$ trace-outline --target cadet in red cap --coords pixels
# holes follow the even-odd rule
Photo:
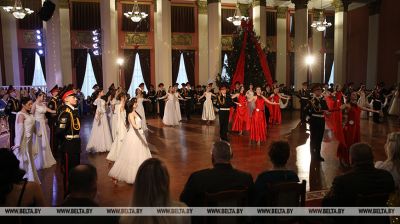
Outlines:
[[[55,131],[57,118],[57,114],[49,113],[47,113],[48,123],[50,130],[50,142],[51,148],[53,151],[53,155],[56,151],[57,145],[55,135]],[[58,110],[61,105],[60,99],[59,99],[58,95],[60,91],[58,85],[56,85],[49,91],[52,97],[49,102],[48,104],[48,108],[52,110],[58,111]]]
[[[10,146],[14,146],[15,131],[15,127],[16,115],[20,109],[20,104],[18,100],[15,98],[17,97],[16,90],[11,84],[8,88],[7,93],[9,95],[9,99],[8,100],[7,105],[4,111],[5,113],[8,117],[9,128],[10,132]]]
[[[233,105],[233,102],[231,97],[227,92],[227,90],[226,85],[221,85],[219,89],[219,93],[217,97],[217,106],[219,110],[219,116],[220,132],[220,136],[221,140],[226,141],[228,141],[228,135],[227,137],[228,131],[229,117],[230,111],[230,107],[234,106]]]
[[[77,99],[74,91],[70,88],[63,93],[62,98],[64,105],[60,108],[58,117],[57,122],[56,134],[59,140],[59,148],[61,155],[61,164],[64,177],[64,197],[69,193],[68,184],[68,176],[71,169],[80,164],[81,141],[79,133],[80,131],[80,120],[78,114],[78,108],[76,108],[78,100]]]

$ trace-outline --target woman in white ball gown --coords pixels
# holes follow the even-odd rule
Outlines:
[[[177,86],[172,88],[173,93],[175,96],[177,100],[175,100],[175,104],[178,117],[179,122],[180,121],[182,120],[181,115],[180,105],[179,100],[184,100],[186,99],[182,98],[178,91],[178,87]]]
[[[137,109],[136,107],[136,112],[140,115],[142,124],[142,126],[141,124],[143,132],[148,130],[147,123],[145,115],[145,111],[144,109],[143,102],[146,101],[150,102],[150,100],[143,97],[143,92],[138,90],[140,89],[139,87],[136,91],[137,105],[138,103]]]
[[[215,96],[211,91],[211,87],[207,87],[206,92],[198,99],[199,101],[203,98],[205,97],[206,99],[203,105],[202,118],[202,120],[207,121],[207,124],[210,124],[210,120],[211,121],[215,120],[215,114],[213,105],[212,100],[212,96],[216,97]]]
[[[177,111],[176,101],[179,105],[178,99],[175,94],[174,88],[170,86],[167,93],[164,97],[158,98],[158,100],[166,100],[167,101],[165,105],[163,120],[163,124],[165,125],[172,126],[178,126],[180,121],[180,111],[181,110]]]
[[[50,130],[45,116],[46,112],[55,114],[57,112],[50,109],[43,103],[45,95],[44,92],[39,92],[37,95],[36,100],[32,107],[31,112],[34,116],[35,120],[36,132],[35,144],[38,149],[38,155],[35,159],[35,165],[38,170],[48,168],[56,164],[56,161],[53,156],[50,145]]]
[[[133,184],[135,180],[138,169],[143,162],[149,158],[151,158],[151,154],[149,149],[148,144],[141,126],[142,122],[140,116],[136,111],[138,106],[137,99],[133,97],[128,104],[127,109],[130,113],[128,111],[128,117],[129,129],[123,141],[119,155],[108,175],[114,179],[114,184],[118,181],[125,181],[126,183]]]
[[[18,112],[16,116],[15,131],[15,144],[12,149],[14,153],[20,162],[20,168],[24,170],[26,173],[24,177],[28,179],[28,181],[36,182],[40,184],[40,182],[35,164],[34,159],[38,152],[37,147],[33,143],[33,138],[35,130],[35,121],[34,117],[30,113],[32,106],[32,100],[25,97],[21,99],[22,109]]]
[[[97,97],[93,104],[97,106],[90,137],[85,151],[92,152],[106,152],[110,150],[112,142],[112,139],[106,112],[106,102],[101,98],[105,95],[102,89],[98,89],[96,93]]]
[[[111,150],[107,156],[107,160],[112,161],[116,161],[120,153],[120,150],[124,139],[127,132],[126,123],[126,112],[125,108],[126,96],[127,98],[126,93],[122,92],[117,96],[117,101],[118,99],[119,103],[115,105],[115,107],[114,112],[116,116],[115,127],[116,131],[114,140],[111,146]]]

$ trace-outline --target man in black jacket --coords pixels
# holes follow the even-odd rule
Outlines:
[[[220,88],[220,92],[217,97],[217,107],[219,110],[219,118],[220,132],[220,136],[221,140],[225,141],[229,141],[228,138],[228,127],[229,123],[230,107],[234,106],[233,105],[233,102],[231,97],[227,92],[227,88],[223,84]]]
[[[212,160],[213,168],[204,169],[193,173],[189,178],[180,196],[180,200],[188,205],[193,207],[198,206],[204,206],[204,201],[205,193],[215,193],[230,190],[248,189],[249,195],[253,187],[253,180],[251,174],[233,168],[230,162],[232,156],[232,152],[229,143],[223,141],[219,141],[214,143],[212,150]]]

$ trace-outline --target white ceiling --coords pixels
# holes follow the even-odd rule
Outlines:
[[[310,9],[314,8],[321,9],[335,10],[334,9],[333,5],[332,7],[333,0],[322,0],[322,8],[321,5],[321,0],[309,0],[308,7]],[[294,8],[294,4],[289,0],[267,0],[267,6],[276,7],[276,6]],[[221,0],[222,3],[229,3],[234,4],[237,2],[244,4],[247,4],[252,2],[252,0]],[[360,3],[357,2],[349,4],[349,8],[351,10],[362,6],[366,4],[364,3]],[[364,1],[367,2],[368,0]]]

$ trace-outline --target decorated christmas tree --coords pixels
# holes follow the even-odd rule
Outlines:
[[[267,84],[271,86],[272,82],[271,74],[266,60],[266,56],[260,46],[259,37],[257,37],[253,28],[252,20],[245,21],[243,20],[238,34],[234,35],[233,40],[233,50],[228,56],[228,64],[224,64],[226,71],[226,77],[223,77],[219,74],[216,81],[219,86],[222,83],[227,83],[232,86],[237,82],[243,83],[247,87],[251,82],[256,87],[258,86],[263,87]]]

